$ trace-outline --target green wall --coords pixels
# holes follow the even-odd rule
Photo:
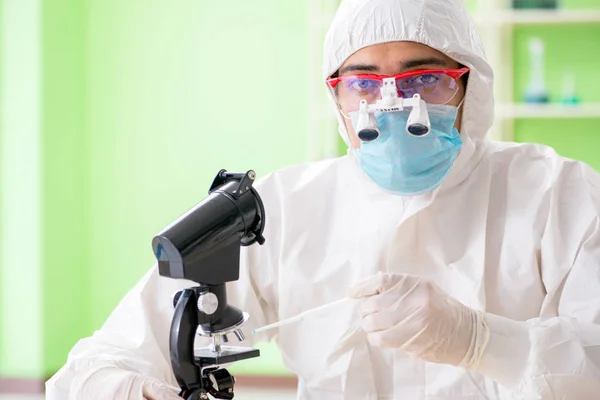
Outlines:
[[[0,58],[1,62],[0,77],[0,374],[26,378],[40,377],[41,373],[42,353],[41,289],[40,202],[40,107],[39,64],[40,35],[39,24],[40,9],[38,0],[25,0],[13,1],[1,0],[0,5]]]
[[[98,326],[127,291],[154,261],[149,245],[153,235],[205,196],[215,174],[222,167],[236,172],[254,168],[260,176],[279,167],[303,161],[306,141],[303,122],[306,118],[305,39],[306,20],[304,3],[263,0],[251,2],[207,3],[190,0],[179,1],[176,8],[172,2],[154,0],[149,1],[94,0],[89,18],[88,122],[89,176],[88,208],[90,240],[90,326]],[[278,365],[276,354],[248,362],[241,368]],[[291,76],[298,90],[290,92],[287,83]]]
[[[600,6],[598,0],[559,0],[559,4],[564,8],[569,9],[591,9],[596,8]]]
[[[88,117],[89,121],[89,229],[93,236],[90,257],[91,322],[94,326],[102,322],[125,292],[153,262],[150,241],[155,233],[205,196],[214,175],[221,168],[232,170],[255,169],[260,176],[273,169],[303,160],[305,139],[302,122],[305,118],[306,100],[303,89],[290,96],[285,81],[292,75],[298,88],[304,88],[305,21],[302,4],[264,0],[256,2],[206,3],[190,0],[179,1],[176,8],[172,2],[157,0],[148,1],[94,0],[89,21]]]
[[[237,171],[255,169],[260,177],[277,168],[302,162],[305,155],[307,17],[305,3],[271,0],[220,2],[145,0],[0,0],[3,16],[7,8],[11,15],[2,21],[1,48],[0,102],[13,105],[1,115],[14,114],[0,125],[1,176],[0,285],[0,376],[42,378],[53,373],[65,362],[68,351],[78,339],[98,328],[123,296],[154,263],[150,245],[153,235],[204,197],[218,169]],[[282,372],[278,354],[268,345],[264,356],[240,369]],[[18,84],[29,78],[29,92],[19,94]],[[297,90],[289,90],[290,76]]]
[[[90,281],[89,248],[94,245],[89,226],[89,205],[86,197],[90,189],[89,182],[87,106],[86,16],[86,4],[78,0],[44,0],[43,5],[42,20],[42,125],[41,129],[42,169],[42,234],[43,262],[42,266],[43,282],[43,352],[44,374],[50,375],[64,362],[66,351],[72,347],[78,335],[90,334],[92,326],[89,311],[90,299]]]

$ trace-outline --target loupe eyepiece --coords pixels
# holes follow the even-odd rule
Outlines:
[[[422,124],[418,123],[414,123],[407,126],[407,132],[412,135],[415,136],[423,136],[428,134],[430,129],[426,126]]]
[[[370,142],[376,140],[380,136],[380,132],[378,126],[377,121],[373,113],[368,113],[368,105],[366,100],[361,100],[359,107],[359,114],[357,124],[357,135],[361,141],[366,142]]]
[[[379,136],[380,132],[376,129],[364,128],[358,132],[358,136],[361,141],[366,142],[370,142],[376,140]]]
[[[412,108],[407,121],[406,130],[408,134],[418,137],[424,136],[429,133],[431,128],[430,121],[425,102],[421,100],[419,95],[417,94],[412,97],[418,102]]]

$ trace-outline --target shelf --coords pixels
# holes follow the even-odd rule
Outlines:
[[[575,105],[549,104],[509,104],[499,105],[496,109],[496,114],[498,118],[506,119],[529,118],[593,118],[600,118],[600,103],[583,103]]]
[[[488,24],[490,23],[503,25],[532,24],[562,24],[585,23],[600,23],[600,9],[591,9],[589,10],[516,10],[496,12],[489,15],[482,13],[478,13],[474,14],[475,21],[480,25]]]

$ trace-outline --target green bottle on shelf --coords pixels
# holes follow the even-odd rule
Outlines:
[[[516,9],[554,9],[558,8],[558,0],[512,0],[513,8]]]
[[[527,103],[547,103],[549,100],[549,95],[546,87],[544,58],[545,46],[542,40],[536,37],[532,37],[529,41],[529,49],[530,63],[529,67],[530,71],[530,77],[524,92],[524,101]]]
[[[575,77],[572,71],[569,70],[564,73],[561,92],[559,103],[566,105],[576,105],[580,103],[580,100],[576,93],[575,84]]]

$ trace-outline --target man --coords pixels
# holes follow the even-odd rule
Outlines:
[[[323,71],[340,123],[340,129],[350,146],[347,157],[284,169],[265,178],[258,187],[267,211],[266,244],[244,250],[240,280],[229,286],[230,302],[251,313],[251,329],[348,296],[361,300],[344,303],[330,313],[270,332],[258,340],[277,339],[286,367],[299,377],[299,399],[593,399],[600,391],[600,178],[587,165],[562,158],[544,146],[487,142],[485,136],[493,120],[492,74],[474,27],[461,0],[347,0],[342,3],[326,39]],[[174,399],[167,384],[176,385],[169,366],[168,333],[172,311],[166,298],[189,283],[161,278],[153,268],[122,302],[99,332],[75,345],[64,368],[47,383],[48,399]],[[427,102],[432,131],[421,137],[406,132],[407,112],[375,113],[380,137],[359,137],[357,112],[359,100],[376,101],[384,78],[392,76],[402,98],[418,94]]]

